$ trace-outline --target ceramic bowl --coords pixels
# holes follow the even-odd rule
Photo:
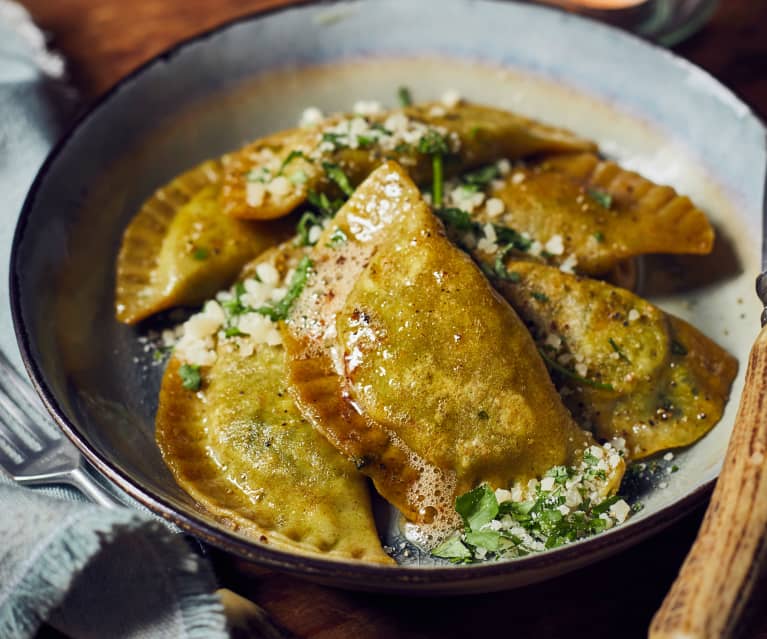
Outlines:
[[[267,132],[295,125],[302,110],[311,104],[325,111],[348,110],[356,99],[375,99],[394,106],[398,86],[408,85],[416,99],[436,98],[451,88],[470,100],[507,107],[595,139],[607,155],[689,195],[709,213],[719,233],[714,258],[648,262],[645,293],[664,308],[687,319],[739,357],[743,370],[749,347],[759,325],[759,306],[752,291],[758,269],[766,157],[764,128],[745,105],[709,75],[669,53],[602,24],[532,5],[482,0],[381,0],[320,3],[253,15],[196,37],[162,54],[119,83],[84,115],[50,154],[31,189],[16,231],[11,268],[12,308],[21,351],[31,377],[55,420],[99,471],[146,506],[214,546],[262,564],[340,586],[385,591],[439,593],[490,591],[544,579],[615,553],[674,522],[705,497],[720,468],[743,380],[742,369],[723,420],[702,441],[675,456],[680,470],[642,488],[645,508],[623,525],[585,541],[512,561],[465,566],[439,565],[413,558],[391,568],[297,556],[242,538],[202,512],[174,482],[155,445],[153,420],[160,374],[138,339],[148,328],[120,326],[113,318],[114,262],[123,229],[142,201],[155,189],[185,169]]]

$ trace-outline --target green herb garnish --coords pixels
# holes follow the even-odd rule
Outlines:
[[[630,364],[631,362],[630,360],[623,352],[611,336],[608,341],[614,352],[617,353],[620,359]]]
[[[595,188],[590,188],[587,192],[590,197],[603,207],[607,209],[611,208],[613,199],[610,194]]]
[[[499,506],[493,490],[488,485],[482,485],[456,498],[455,509],[462,518],[468,530],[477,531],[484,525],[494,519],[499,511]]]
[[[339,186],[345,195],[350,196],[353,194],[354,190],[349,181],[347,176],[339,165],[328,162],[323,162],[322,165],[329,179]]]
[[[469,213],[457,208],[436,208],[435,213],[445,224],[458,231],[474,231],[477,225],[472,219]]]
[[[531,240],[523,236],[512,228],[493,224],[493,227],[499,244],[506,244],[510,245],[515,249],[526,253],[530,248],[532,244]]]
[[[460,563],[472,560],[473,554],[469,549],[461,540],[459,535],[453,535],[432,550],[432,555],[447,559],[454,563]]]
[[[226,338],[236,337],[241,336],[247,336],[247,334],[242,331],[236,326],[230,326],[225,328],[224,333]]]
[[[409,88],[405,86],[400,86],[397,93],[399,102],[402,107],[407,107],[413,104],[412,96]]]
[[[536,291],[532,291],[531,293],[531,297],[532,297],[538,301],[543,303],[548,302],[550,301],[548,297],[544,294]]]
[[[197,391],[201,386],[200,366],[196,365],[184,364],[179,369],[179,374],[182,380],[182,385],[186,390]]]
[[[344,202],[339,199],[330,201],[325,193],[318,193],[312,190],[310,190],[307,195],[308,202],[318,210],[320,214],[326,217],[332,217],[340,209]]]
[[[309,238],[311,227],[321,225],[323,218],[310,211],[306,211],[301,217],[297,225],[296,230],[299,243],[300,246],[310,246],[312,243]]]
[[[221,302],[221,305],[225,312],[229,320],[252,310],[251,308],[243,303],[241,299],[245,292],[245,287],[243,282],[237,282],[234,287],[234,293],[231,299]]]
[[[598,382],[598,381],[583,377],[571,370],[563,366],[556,361],[549,357],[543,349],[539,348],[539,352],[547,365],[553,370],[575,381],[580,384],[592,387],[601,390],[614,391],[612,384]]]
[[[597,242],[602,243],[604,242],[605,238],[604,234],[600,231],[598,231],[593,234],[593,236]]]
[[[322,137],[322,141],[329,143],[333,146],[333,150],[342,149],[348,147],[347,143],[342,140],[348,136],[342,133],[328,132],[323,132]]]
[[[344,231],[339,228],[336,228],[326,244],[326,247],[331,248],[336,248],[341,245],[347,242],[348,238]]]
[[[312,268],[312,262],[307,255],[301,258],[290,283],[286,295],[278,302],[262,306],[253,310],[258,313],[263,315],[275,322],[286,319],[294,303],[303,290],[308,280],[310,272]]]
[[[209,252],[206,248],[197,247],[192,254],[192,255],[195,260],[202,261],[206,260],[209,256]]]
[[[298,150],[291,150],[288,155],[282,163],[279,170],[277,174],[278,176],[283,174],[285,168],[294,160],[298,158],[301,158],[310,163],[312,162],[311,158],[307,157],[302,151]]]
[[[465,184],[483,188],[500,175],[498,168],[495,164],[491,164],[474,171],[464,174],[461,179]]]
[[[444,156],[450,152],[449,146],[446,138],[434,129],[429,129],[420,139],[418,145],[418,152],[432,156],[432,172],[433,176],[432,185],[432,198],[434,207],[439,208],[442,206],[444,182],[443,173],[443,162]]]

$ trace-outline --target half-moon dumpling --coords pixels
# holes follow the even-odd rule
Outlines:
[[[155,313],[175,306],[199,304],[232,281],[242,266],[266,248],[285,238],[287,229],[285,225],[266,225],[232,219],[222,214],[219,199],[221,172],[221,163],[210,161],[188,171],[157,191],[144,204],[125,230],[117,261],[116,314],[118,321],[133,324]]]
[[[181,361],[173,356],[163,378],[156,421],[156,437],[165,461],[179,485],[211,514],[241,534],[277,547],[322,555],[380,563],[394,563],[382,549],[373,520],[367,480],[303,419],[286,388],[285,352],[282,346],[263,344],[247,350],[240,347],[237,339],[221,339],[217,345],[215,362],[208,368],[183,370]],[[201,374],[199,392],[185,387],[189,375]]]
[[[514,159],[544,152],[559,152],[597,149],[594,143],[577,137],[568,131],[548,126],[503,110],[464,103],[451,107],[430,103],[395,110],[380,114],[336,116],[306,128],[287,131],[258,141],[224,158],[225,173],[222,200],[226,214],[239,218],[270,219],[288,214],[313,193],[333,195],[348,194],[375,168],[388,159],[396,160],[406,167],[412,179],[419,183],[425,183],[432,178],[432,155],[445,155],[445,174],[454,176],[463,170],[504,157]],[[346,177],[337,180],[339,167]]]
[[[388,163],[375,170],[338,213],[310,253],[314,270],[283,330],[292,387],[299,406],[311,423],[373,480],[379,492],[413,521],[452,526],[454,497],[484,482],[498,488],[539,476],[553,466],[573,463],[593,439],[575,425],[552,385],[544,365],[524,325],[469,258],[446,238],[444,228],[421,198],[418,189],[399,164]],[[622,464],[611,479],[615,490],[622,471]]]
[[[648,253],[707,254],[713,248],[714,232],[704,213],[693,205],[689,198],[678,195],[672,187],[657,185],[634,172],[622,169],[615,162],[602,160],[592,153],[550,155],[516,167],[501,179],[492,181],[486,197],[498,199],[502,204],[478,209],[474,216],[479,223],[492,223],[513,229],[530,237],[549,264],[561,265],[567,261],[580,273],[594,275],[607,273],[623,260]]]
[[[624,438],[630,458],[641,458],[660,450],[692,444],[720,420],[737,368],[737,361],[719,346],[684,321],[665,313],[653,305],[628,291],[600,281],[577,277],[546,265],[520,261],[509,264],[509,278],[496,282],[500,290],[528,325],[549,366],[566,404],[580,425],[592,429],[600,439]]]

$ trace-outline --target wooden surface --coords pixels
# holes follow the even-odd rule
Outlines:
[[[299,637],[316,639],[369,638],[435,639],[439,638],[497,636],[556,638],[645,637],[652,617],[676,575],[701,521],[701,510],[657,536],[620,555],[560,578],[522,589],[489,595],[448,599],[420,599],[344,592],[310,584],[284,575],[264,573],[222,556],[215,560],[224,584],[263,605],[276,621]],[[95,97],[136,66],[178,40],[253,10],[287,3],[282,0],[23,0],[41,26],[49,32],[54,45],[69,58],[72,79],[86,97]],[[710,25],[675,50],[710,71],[743,98],[762,116],[767,116],[767,0],[723,0]],[[750,621],[741,627],[741,636],[767,639],[767,601],[760,587],[750,606]]]
[[[764,559],[764,542],[767,531],[767,422],[764,418],[764,400],[767,395],[767,325],[761,331],[751,351],[745,381],[738,412],[722,470],[698,535],[671,590],[651,624],[650,639],[675,639],[680,636],[696,639],[715,639],[723,635],[729,636],[738,623],[742,606],[749,598],[757,573],[755,569]]]

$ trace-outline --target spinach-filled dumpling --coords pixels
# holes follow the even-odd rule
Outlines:
[[[117,262],[116,301],[116,316],[119,321],[133,324],[157,312],[181,305],[199,304],[232,281],[244,264],[268,247],[285,238],[288,228],[284,225],[267,225],[236,220],[222,214],[219,198],[221,175],[221,164],[211,160],[181,175],[157,191],[146,201],[125,230]]]
[[[455,175],[466,169],[493,161],[500,157],[521,158],[535,153],[596,150],[594,143],[577,137],[568,131],[543,124],[500,109],[463,103],[449,107],[441,104],[427,103],[378,114],[336,116],[302,129],[291,130],[259,140],[224,158],[225,176],[221,195],[224,211],[234,217],[252,219],[271,219],[288,214],[308,198],[325,195],[330,203],[343,192],[347,195],[375,168],[387,160],[398,160],[418,184],[432,180],[434,155],[444,156],[444,170],[447,175]]]
[[[522,261],[508,264],[508,277],[495,283],[530,328],[567,406],[581,426],[590,428],[601,439],[624,438],[629,457],[637,459],[661,450],[692,444],[709,431],[721,418],[737,368],[737,361],[723,349],[687,323],[662,311],[647,301],[625,290],[600,281],[577,277],[546,265]]]
[[[156,437],[165,461],[179,485],[210,513],[238,533],[274,546],[300,552],[379,563],[394,563],[381,547],[373,519],[367,480],[305,421],[287,390],[285,353],[276,330],[253,342],[259,322],[246,323],[241,317],[240,328],[254,331],[250,336],[240,329],[227,339],[219,322],[226,321],[220,304],[210,301],[202,312],[188,322],[184,331],[201,330],[209,335],[197,337],[196,345],[185,335],[163,377],[156,420]],[[202,366],[183,363],[186,357],[207,363]]]
[[[496,488],[538,477],[553,466],[574,463],[594,440],[576,426],[560,399],[526,328],[467,255],[452,245],[411,179],[398,164],[388,163],[375,170],[334,218],[309,254],[314,270],[283,329],[292,389],[303,413],[321,433],[373,480],[379,493],[399,508],[408,519],[448,530],[457,526],[454,497],[483,483]],[[606,481],[606,491],[617,489],[623,467],[622,461]]]
[[[488,204],[473,213],[474,220],[482,224],[490,223],[509,228],[533,240],[532,252],[543,256],[549,264],[566,265],[582,274],[601,275],[613,269],[621,261],[647,253],[705,254],[713,250],[714,232],[704,213],[686,197],[678,195],[672,187],[655,184],[636,173],[622,169],[615,162],[602,160],[593,153],[548,155],[516,166],[498,179],[492,181],[487,191]]]

